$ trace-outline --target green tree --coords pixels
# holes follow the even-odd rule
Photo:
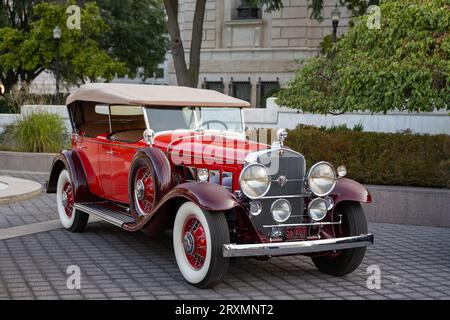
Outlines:
[[[133,77],[137,75],[136,72],[137,68],[142,67],[144,73],[138,75],[144,79],[153,77],[158,68],[158,64],[163,61],[168,48],[168,41],[166,21],[162,0],[96,0],[97,3],[101,10],[101,14],[105,21],[111,28],[110,32],[104,33],[102,41],[102,47],[108,50],[110,55],[124,62],[129,70],[129,75]]]
[[[38,1],[14,0],[15,1],[1,0],[0,5],[0,16],[2,16],[0,28],[0,80],[8,91],[20,81],[29,84],[45,70],[54,68],[55,52],[55,45],[52,32],[55,26],[60,26],[62,33],[60,52],[61,70],[63,79],[72,84],[89,80],[95,81],[98,77],[109,81],[118,73],[123,73],[127,71],[124,64],[110,57],[106,51],[101,49],[98,43],[102,34],[109,31],[109,27],[101,18],[99,9],[95,3],[87,3],[83,8],[81,13],[82,25],[82,30],[70,30],[66,28],[66,21],[68,16],[66,12],[67,5]]]
[[[277,99],[279,104],[309,112],[334,114],[355,111],[386,112],[390,110],[407,110],[413,112],[424,112],[436,109],[450,109],[450,13],[448,0],[386,0],[381,2],[381,29],[369,29],[367,25],[368,15],[354,18],[354,25],[335,46],[336,53],[335,58],[317,57],[305,61],[288,87],[280,92]]]

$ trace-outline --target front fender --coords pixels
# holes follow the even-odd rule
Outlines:
[[[210,211],[227,211],[240,205],[235,196],[222,186],[219,185],[201,182],[189,182],[178,185],[174,188],[163,198],[161,202],[166,202],[174,198],[184,198],[195,203],[203,209]]]
[[[173,224],[176,212],[180,204],[185,201],[190,201],[196,204],[201,208],[213,212],[220,212],[229,210],[241,206],[233,194],[222,186],[208,183],[198,182],[188,182],[176,186],[161,199],[151,215],[145,218],[137,224],[133,225],[125,225],[124,228],[129,231],[135,231],[142,229],[149,234],[154,234],[163,230]]]
[[[367,189],[361,184],[353,180],[345,178],[339,178],[333,191],[332,194],[336,204],[343,201],[352,201],[366,203],[371,203],[372,199],[371,195]]]
[[[58,179],[62,170],[67,169],[71,178],[74,190],[75,202],[86,202],[93,201],[97,198],[91,194],[82,164],[78,154],[72,150],[65,150],[56,156],[53,161],[50,175],[47,187],[47,193],[56,193]]]

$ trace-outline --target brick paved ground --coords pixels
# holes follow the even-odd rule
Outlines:
[[[176,299],[180,298],[191,299],[409,299],[450,299],[450,257],[448,247],[450,240],[450,229],[382,224],[370,224],[369,228],[376,238],[376,246],[369,248],[364,264],[351,275],[341,278],[324,275],[316,271],[309,258],[299,256],[276,258],[264,262],[251,259],[232,261],[229,271],[222,284],[211,290],[199,290],[185,283],[176,266],[169,233],[160,238],[150,238],[140,233],[131,234],[102,222],[89,225],[83,234],[75,234],[60,230],[53,231],[0,241],[0,299]],[[0,219],[7,219],[0,228],[27,223],[27,213],[33,217],[30,221],[42,221],[46,219],[55,219],[54,198],[44,195],[27,203],[0,207]],[[68,290],[66,286],[66,270],[69,265],[79,265],[82,273],[82,290]],[[367,267],[374,264],[380,265],[382,281],[380,290],[370,290],[366,288]],[[15,220],[10,216],[16,213],[21,219]]]
[[[29,224],[50,220],[59,218],[56,211],[55,212],[56,200],[55,195],[48,195],[44,193],[39,197],[24,201],[7,205],[0,205],[0,229]],[[48,175],[37,175],[18,173],[10,174],[12,173],[5,173],[0,171],[0,175],[11,175],[17,178],[27,179],[38,182],[43,184],[48,179]]]

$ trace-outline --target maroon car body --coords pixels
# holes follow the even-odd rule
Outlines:
[[[270,257],[279,255],[302,254],[310,255],[319,270],[330,274],[343,275],[353,271],[361,262],[367,246],[373,244],[373,236],[367,233],[367,225],[360,203],[371,202],[371,196],[364,186],[345,177],[345,167],[338,168],[339,177],[331,165],[325,162],[318,163],[307,170],[304,156],[282,145],[286,134],[283,129],[278,132],[278,141],[273,145],[250,141],[246,136],[242,109],[250,106],[247,102],[226,96],[214,91],[175,87],[105,84],[91,84],[83,87],[67,99],[68,109],[73,128],[72,149],[61,152],[54,160],[47,188],[48,193],[57,193],[58,211],[62,224],[70,231],[79,232],[85,228],[89,215],[94,215],[127,231],[142,231],[148,234],[157,234],[167,229],[173,229],[174,252],[180,271],[188,282],[199,287],[211,287],[221,280],[231,257]]]

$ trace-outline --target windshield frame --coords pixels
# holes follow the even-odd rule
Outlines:
[[[245,123],[244,112],[244,108],[228,108],[224,107],[223,110],[230,109],[240,109],[240,118],[241,122],[242,132],[237,131],[233,130],[226,130],[206,129],[202,128],[201,109],[211,109],[207,107],[179,107],[179,109],[183,109],[188,108],[192,110],[194,115],[194,119],[195,131],[201,132],[205,132],[212,131],[210,132],[230,133],[241,134],[245,135],[246,130]],[[151,130],[158,134],[175,131],[192,131],[192,129],[188,128],[173,129],[169,129],[157,132],[152,129],[150,123],[146,109],[151,109],[151,106],[142,106],[143,110],[144,117],[147,129]],[[215,108],[218,109],[220,108]]]

